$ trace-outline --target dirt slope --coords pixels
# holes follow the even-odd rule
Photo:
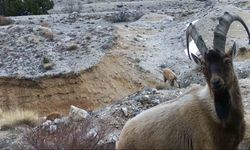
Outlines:
[[[126,59],[118,56],[110,55],[104,57],[100,63],[93,67],[77,74],[61,75],[50,77],[45,77],[35,80],[4,78],[0,78],[0,106],[4,109],[14,109],[18,108],[33,109],[43,114],[48,113],[52,111],[67,112],[70,105],[74,105],[89,110],[108,104],[113,101],[120,99],[146,86],[152,86],[156,83],[153,77],[146,73],[142,73],[134,66],[130,66],[133,64]]]

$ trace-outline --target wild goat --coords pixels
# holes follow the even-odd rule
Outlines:
[[[177,80],[177,76],[175,74],[171,69],[167,68],[166,68],[162,70],[164,71],[162,72],[163,76],[164,82],[168,81],[172,87],[173,85],[174,87],[175,82],[179,88],[180,86]]]
[[[205,87],[195,86],[192,90],[175,100],[164,103],[145,111],[128,121],[123,128],[118,143],[117,141],[116,149],[237,149],[239,144],[243,138],[245,130],[245,125],[243,108],[241,95],[237,77],[234,71],[232,60],[236,52],[236,43],[227,53],[225,50],[226,35],[230,26],[233,21],[239,21],[245,28],[250,39],[249,31],[243,20],[238,16],[230,14],[226,12],[219,20],[219,24],[216,28],[214,32],[213,49],[208,50],[202,38],[198,33],[194,25],[190,24],[187,30],[187,47],[189,52],[189,36],[191,36],[195,42],[200,52],[202,57],[200,58],[192,54],[191,55],[197,64],[200,65],[205,76],[207,84]]]

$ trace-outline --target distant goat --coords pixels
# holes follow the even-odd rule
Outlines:
[[[125,125],[122,131],[116,146],[117,149],[214,149],[237,149],[239,144],[243,138],[245,130],[245,125],[242,101],[238,80],[233,68],[233,58],[236,52],[236,43],[227,53],[225,50],[226,35],[230,26],[233,21],[239,21],[245,28],[250,39],[249,31],[243,20],[238,16],[230,14],[226,12],[219,20],[219,24],[214,31],[213,49],[208,50],[202,38],[198,33],[195,27],[191,23],[187,30],[187,48],[189,52],[189,36],[191,36],[195,42],[200,52],[202,57],[200,58],[192,54],[193,60],[201,67],[206,79],[207,85],[204,87],[198,86],[194,87],[187,93],[177,99],[159,105],[145,111],[128,121]]]
[[[163,76],[164,82],[168,81],[172,87],[173,85],[174,87],[175,82],[179,88],[180,87],[179,83],[178,83],[176,74],[170,69],[168,68],[166,68],[162,70],[164,71],[162,72]]]

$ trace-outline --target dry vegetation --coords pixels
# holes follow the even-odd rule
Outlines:
[[[49,31],[42,33],[42,36],[48,40],[49,41],[53,41],[54,39],[54,33]]]
[[[245,47],[241,47],[237,53],[237,57],[236,58],[240,60],[246,60],[250,58],[250,49]]]
[[[48,120],[55,121],[53,120],[58,119],[62,118],[62,114],[58,112],[53,112],[51,113],[46,116],[46,120]]]
[[[10,19],[3,16],[0,16],[0,26],[8,25],[12,23],[13,21]]]
[[[0,111],[0,124],[1,130],[5,130],[7,129],[14,128],[20,125],[27,125],[32,126],[32,127],[36,125],[38,121],[38,114],[33,111],[27,110],[17,110],[13,111],[5,111],[7,112]]]
[[[0,120],[1,120],[3,113],[2,109],[0,109]]]
[[[47,126],[47,127],[43,126],[39,126],[35,128],[30,131],[25,135],[24,134],[23,141],[24,141],[36,149],[92,149],[107,148],[111,148],[109,147],[105,147],[101,146],[103,139],[108,135],[106,134],[110,132],[110,128],[108,128],[106,124],[102,121],[98,123],[92,118],[91,118],[79,123],[73,122],[65,123],[54,125]],[[114,149],[114,144],[113,147]]]
[[[69,45],[67,49],[68,51],[72,51],[78,49],[78,45],[74,44],[70,44],[72,45]]]
[[[170,84],[168,83],[158,83],[158,85],[156,85],[156,89],[158,90],[162,90],[171,88]]]

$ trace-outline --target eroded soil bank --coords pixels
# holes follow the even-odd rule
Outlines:
[[[69,106],[74,105],[88,110],[92,110],[96,108],[110,103],[142,88],[149,85],[153,86],[156,83],[153,77],[146,73],[141,73],[135,66],[133,67],[131,62],[124,58],[112,55],[108,55],[103,58],[99,64],[81,72],[76,74],[60,75],[50,77],[50,76],[37,79],[0,78],[0,106],[4,109],[17,109],[15,108],[33,109],[43,114],[55,111],[64,112],[68,112]]]

